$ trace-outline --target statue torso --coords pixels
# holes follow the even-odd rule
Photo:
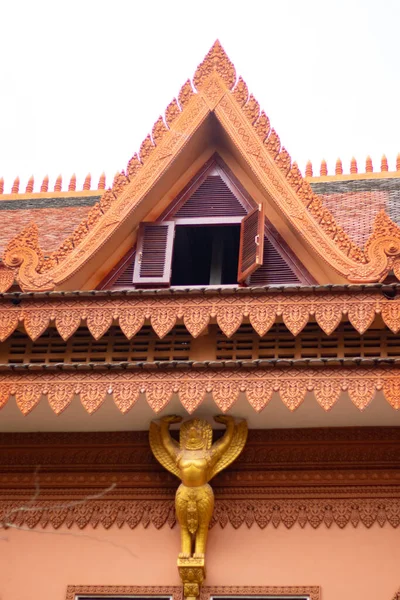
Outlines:
[[[189,487],[195,487],[204,485],[208,480],[209,459],[205,451],[197,451],[185,450],[178,459],[177,464],[179,468],[182,482],[185,485]]]

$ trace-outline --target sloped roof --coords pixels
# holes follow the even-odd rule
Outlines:
[[[112,188],[104,192],[99,201],[90,208],[74,232],[65,238],[57,250],[46,256],[40,242],[45,234],[44,218],[37,226],[26,229],[9,243],[4,254],[4,261],[24,290],[71,289],[93,284],[98,267],[111,268],[134,242],[138,223],[156,210],[157,203],[190,167],[189,157],[198,158],[206,149],[205,142],[212,126],[219,127],[232,155],[262,195],[260,200],[284,220],[283,229],[293,243],[302,247],[310,259],[321,263],[320,272],[329,273],[321,283],[374,282],[383,280],[389,271],[400,274],[400,229],[397,224],[395,180],[391,175],[392,188],[367,190],[356,180],[354,190],[347,181],[344,190],[327,188],[327,182],[304,179],[263,112],[241,78],[237,79],[235,68],[217,41],[196,71],[193,82],[186,81],[178,96],[167,108],[164,120],[161,116],[141,146],[139,156],[134,155],[125,171],[115,178]],[[54,236],[46,241],[51,251]],[[354,211],[354,199],[362,210]],[[98,281],[104,276],[104,270],[98,274]],[[9,285],[10,275],[2,278]]]
[[[0,200],[0,219],[1,223],[0,252],[4,251],[8,243],[26,227],[35,222],[39,224],[38,231],[39,235],[38,240],[40,246],[45,253],[55,252],[59,247],[60,241],[70,236],[82,221],[86,218],[91,207],[100,200],[100,195],[82,196],[72,196],[62,197],[55,192],[51,197],[40,197],[40,194],[36,194],[29,198],[8,200],[4,199]]]
[[[383,210],[395,224],[400,225],[400,173],[398,178],[384,177],[377,179],[356,179],[318,182],[315,178],[311,184],[312,189],[320,196],[324,205],[333,215],[337,223],[342,227],[356,245],[363,249],[366,243],[373,233],[374,222],[378,214]]]

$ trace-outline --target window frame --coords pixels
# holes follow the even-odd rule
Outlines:
[[[183,600],[183,586],[148,586],[104,585],[68,585],[65,600],[87,600],[91,598],[98,600]]]

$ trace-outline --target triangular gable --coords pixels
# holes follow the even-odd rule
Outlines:
[[[382,280],[390,270],[400,273],[400,228],[384,215],[378,215],[374,231],[364,250],[359,248],[336,222],[333,216],[302,176],[297,166],[290,157],[265,115],[241,78],[237,80],[235,68],[217,41],[195,73],[193,84],[186,82],[178,96],[167,108],[164,119],[160,117],[141,146],[139,155],[129,161],[126,173],[122,172],[115,180],[112,189],[106,191],[75,232],[64,241],[58,250],[44,257],[38,245],[35,229],[30,227],[9,244],[4,255],[4,264],[12,271],[23,290],[78,289],[95,287],[104,276],[124,255],[135,240],[138,224],[154,211],[158,202],[170,194],[171,188],[191,179],[190,169],[207,151],[207,140],[213,140],[215,123],[222,132],[218,143],[223,143],[244,179],[249,179],[260,197],[255,200],[265,205],[271,220],[292,250],[306,262],[317,281],[321,283],[370,282]],[[11,277],[2,277],[8,283]]]
[[[255,209],[256,203],[236,179],[219,156],[215,155],[199,171],[177,197],[173,200],[160,217],[159,222],[168,222],[172,220],[178,225],[203,224],[240,224],[243,218]],[[265,216],[263,263],[246,281],[250,286],[260,286],[280,284],[307,284],[314,283],[308,272],[287,246],[267,218]],[[98,289],[126,289],[133,286],[136,248],[132,248],[100,285]]]

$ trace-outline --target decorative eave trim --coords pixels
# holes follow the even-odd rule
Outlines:
[[[338,401],[342,391],[346,391],[354,404],[361,412],[371,403],[377,390],[382,390],[386,399],[395,410],[400,409],[400,369],[395,365],[390,367],[368,368],[323,367],[319,368],[241,368],[203,369],[144,371],[117,370],[113,371],[77,372],[1,372],[0,377],[0,409],[13,395],[22,414],[27,415],[38,405],[42,396],[46,394],[50,407],[58,415],[69,406],[75,395],[79,395],[83,406],[89,414],[94,413],[104,402],[107,395],[111,393],[118,409],[123,413],[128,412],[136,403],[141,393],[146,394],[146,400],[153,411],[157,413],[166,408],[173,395],[177,393],[184,408],[189,414],[194,412],[204,400],[207,393],[212,393],[214,401],[221,411],[225,412],[232,408],[241,393],[245,393],[249,403],[257,413],[267,406],[274,392],[278,392],[282,401],[291,412],[297,409],[303,401],[307,392],[313,391],[316,401],[325,411],[329,411]]]
[[[179,93],[178,101],[173,100],[166,110],[165,121],[160,117],[153,127],[152,132],[142,143],[139,154],[129,161],[126,174],[122,172],[114,181],[112,189],[107,190],[72,235],[67,238],[56,252],[45,258],[39,246],[36,226],[30,226],[10,242],[4,254],[4,261],[23,290],[50,290],[66,282],[107,242],[121,224],[132,215],[151,189],[159,180],[209,114],[214,113],[245,159],[265,191],[288,220],[293,228],[319,258],[324,261],[346,280],[356,282],[373,282],[383,280],[389,271],[393,270],[396,276],[400,275],[400,228],[383,212],[377,216],[374,231],[364,251],[356,246],[302,176],[296,163],[292,163],[289,155],[265,115],[241,78],[236,82],[235,68],[217,41],[196,71],[193,82],[197,93],[193,91],[190,81],[186,82]],[[0,278],[5,292],[12,276],[3,274]]]
[[[156,334],[161,338],[168,334],[178,322],[182,322],[193,337],[199,336],[211,321],[216,322],[227,337],[232,336],[244,321],[248,321],[260,336],[265,335],[277,319],[281,319],[293,335],[298,335],[310,320],[315,320],[328,336],[335,331],[342,319],[347,319],[361,335],[372,325],[376,315],[381,315],[384,322],[390,330],[396,333],[400,330],[400,300],[387,298],[380,292],[356,292],[351,294],[331,292],[286,294],[278,293],[260,293],[244,294],[232,292],[224,294],[193,294],[144,295],[64,298],[45,297],[11,302],[4,299],[0,301],[0,341],[7,339],[22,322],[31,340],[36,340],[53,322],[64,341],[72,336],[84,321],[95,339],[100,339],[116,321],[128,340],[138,333],[144,323],[150,323]]]

